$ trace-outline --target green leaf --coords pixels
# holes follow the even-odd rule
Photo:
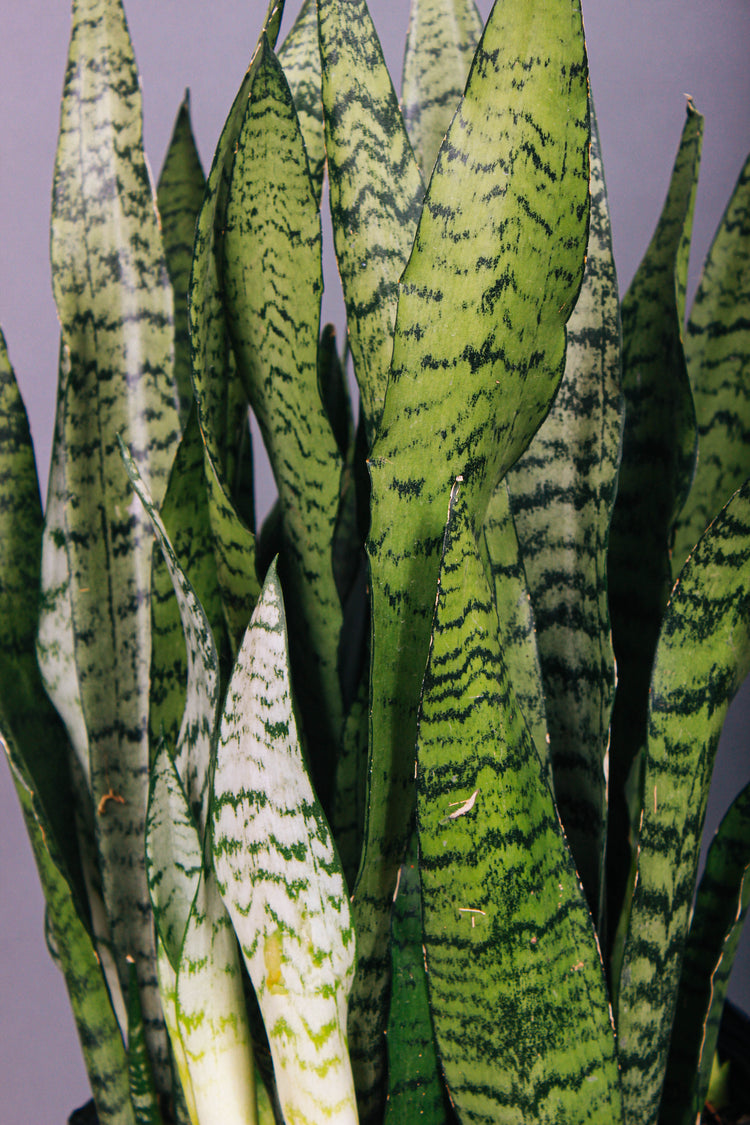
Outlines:
[[[165,1017],[192,1125],[256,1125],[255,1080],[251,1040],[247,1020],[238,952],[229,919],[218,894],[213,872],[203,870],[201,836],[174,764],[162,742],[153,766],[146,839],[149,886],[158,934],[158,976]]]
[[[292,94],[302,134],[315,196],[319,206],[322,193],[326,154],[325,149],[324,119],[321,92],[321,67],[318,34],[317,8],[315,0],[304,0],[294,24],[278,53],[278,58]]]
[[[472,59],[483,29],[483,20],[473,0],[412,0],[403,69],[401,107],[408,135],[425,183],[429,181],[437,154],[463,92]]]
[[[32,442],[26,413],[8,355],[5,340],[0,331],[0,722],[13,736],[24,775],[43,813],[50,841],[82,917],[86,917],[86,897],[74,824],[72,820],[73,796],[68,766],[69,747],[64,727],[45,694],[35,654],[36,631],[40,609],[39,585],[42,547],[42,512]]]
[[[166,1045],[153,969],[155,952],[142,850],[134,842],[143,839],[147,793],[151,535],[140,514],[134,510],[115,435],[122,432],[158,504],[163,494],[179,434],[172,365],[172,298],[148,169],[143,155],[140,84],[120,0],[75,0],[54,181],[51,246],[54,293],[70,363],[63,404],[66,493],[65,526],[76,664],[89,741],[92,792],[103,890],[123,988],[127,980],[126,955],[134,956],[141,986],[145,1021],[158,1089],[168,1091],[170,1083]]]
[[[598,136],[592,106],[591,207],[586,267],[581,291],[567,326],[565,373],[553,407],[527,450],[507,476],[511,506],[531,598],[544,687],[555,798],[593,916],[598,917],[602,899],[607,816],[607,759],[615,677],[607,593],[607,551],[622,435],[621,382],[621,339],[617,279],[612,251],[610,223]]]
[[[157,186],[157,201],[167,266],[174,296],[174,335],[175,351],[174,376],[178,393],[181,425],[185,427],[193,399],[191,369],[190,339],[187,303],[195,229],[203,198],[205,179],[191,128],[189,99],[187,92],[178,112],[168,149]]]
[[[179,775],[166,743],[162,741],[159,745],[152,765],[145,836],[145,850],[149,891],[158,937],[173,970],[177,972],[191,908],[195,897],[202,869],[202,850],[199,832]]]
[[[71,890],[49,845],[51,837],[50,828],[33,789],[25,777],[17,748],[8,732],[4,729],[0,734],[0,742],[8,758],[33,850],[47,906],[47,919],[52,940],[58,952],[79,1037],[90,1084],[100,1121],[113,1125],[137,1125],[131,1106],[127,1057],[97,952],[77,910]]]
[[[471,493],[458,478],[454,487],[444,542],[430,651],[423,684],[417,735],[417,800],[424,939],[431,1009],[439,1053],[449,1094],[461,1120],[499,1123],[623,1122],[613,1030],[598,944],[542,766],[532,746],[503,663],[492,596],[472,527]]]
[[[338,515],[342,460],[318,392],[318,345],[322,289],[320,216],[312,188],[302,138],[288,85],[268,42],[263,40],[257,54],[245,117],[238,138],[227,198],[223,251],[223,275],[229,324],[242,377],[263,436],[279,492],[282,536],[279,570],[290,611],[290,645],[295,686],[317,782],[330,782],[331,754],[337,743],[344,714],[336,662],[343,615],[333,572],[331,545]]]
[[[750,786],[746,786],[735,799],[715,834],[708,851],[705,869],[699,885],[686,944],[674,1024],[679,1033],[672,1036],[660,1120],[665,1125],[693,1125],[709,1095],[720,1023],[730,975],[750,900]]]
[[[507,479],[503,478],[493,493],[486,513],[478,546],[494,594],[494,602],[501,631],[502,650],[514,691],[540,759],[549,767],[549,755],[546,708],[534,617],[524,565],[520,552],[517,532],[511,509]]]
[[[188,678],[188,659],[185,636],[194,627],[189,623],[193,619],[200,634],[209,627],[222,655],[228,653],[228,639],[217,576],[204,465],[204,449],[193,403],[177,452],[159,514],[170,546],[165,551],[180,563],[171,570],[161,552],[155,552],[152,567],[152,628],[150,726],[151,745],[155,746],[162,734],[171,748],[176,747],[185,707]],[[188,622],[184,631],[179,600],[187,601]],[[194,593],[182,589],[187,578]],[[214,652],[208,661],[215,663],[218,655]]]
[[[750,158],[746,160],[709,252],[687,325],[685,351],[698,424],[698,465],[691,492],[677,523],[672,559],[674,576],[709,522],[750,474],[750,396],[747,389],[750,364],[750,201]]]
[[[194,1125],[257,1125],[256,1082],[252,1045],[246,1013],[240,961],[234,931],[218,890],[213,872],[208,870],[201,881],[190,914],[176,982],[176,1015],[195,1115]]]
[[[614,909],[618,909],[631,852],[626,843],[628,824],[621,796],[633,761],[644,742],[649,681],[661,620],[671,587],[670,548],[674,522],[689,489],[695,463],[696,435],[695,418],[682,345],[686,275],[704,120],[688,102],[687,115],[665,205],[650,244],[622,304],[623,350],[623,388],[626,412],[617,497],[611,527],[608,567],[613,640],[618,670],[618,684],[613,717],[610,757],[610,787],[614,798],[610,812],[609,876]]]
[[[354,939],[345,884],[325,818],[311,786],[301,750],[291,698],[284,610],[276,567],[272,566],[236,663],[221,724],[214,781],[213,820],[213,858],[219,887],[238,937],[268,1033],[281,1105],[286,1121],[315,1122],[324,1119],[353,1125],[357,1120],[353,1082],[346,1046],[346,1004],[354,967]]]
[[[148,1055],[135,963],[131,961],[129,965],[128,1006],[128,1063],[130,1092],[136,1125],[162,1125],[154,1082]]]
[[[369,448],[377,433],[382,411],[392,350],[399,280],[411,250],[424,190],[379,41],[365,0],[319,0],[318,11],[330,202],[336,253],[346,307],[349,338]]]
[[[649,1125],[657,1119],[698,862],[699,846],[716,748],[728,705],[750,666],[750,481],[734,497],[709,528],[683,568],[668,605],[657,648],[650,691],[644,787],[645,799],[639,845],[638,874],[623,962],[617,1018],[619,1051],[628,1119]]]
[[[353,897],[361,963],[355,988],[364,1026],[351,1022],[352,1052],[374,1060],[381,1041],[380,996],[388,980],[387,941],[390,901],[403,854],[414,795],[413,772],[416,711],[422,672],[426,658],[444,521],[444,500],[456,475],[463,475],[476,531],[482,526],[491,495],[505,472],[525,448],[549,408],[564,368],[565,321],[580,288],[587,231],[589,138],[585,49],[579,9],[550,0],[530,6],[495,5],[479,46],[464,97],[438,156],[409,263],[401,282],[392,367],[380,433],[370,459],[374,509],[368,547],[371,568],[373,637],[369,805],[364,858]]]
[[[423,946],[421,896],[416,830],[412,835],[400,873],[392,920],[392,990],[388,1026],[388,1096],[385,1125],[410,1125],[419,1121],[425,1125],[444,1125],[446,1118],[446,1100],[433,1033]]]

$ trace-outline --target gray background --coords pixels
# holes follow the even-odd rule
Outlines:
[[[704,255],[750,145],[750,3],[746,0],[583,0],[592,78],[608,184],[618,272],[623,293],[646,246],[662,203],[685,112],[686,93],[706,117],[702,175],[698,192],[690,290],[692,294]],[[46,488],[56,373],[57,323],[50,289],[48,259],[49,198],[69,26],[69,6],[61,0],[3,0],[0,31],[0,319],[31,420],[42,482]],[[90,1096],[64,986],[43,945],[43,901],[6,766],[0,763],[0,1125],[53,1125]],[[194,128],[205,168],[209,166],[217,136],[252,51],[266,6],[263,0],[125,0],[144,90],[146,147],[157,175],[184,88],[191,87]],[[714,829],[731,796],[750,775],[748,736],[750,693],[747,683],[731,710],[720,752],[723,789],[713,787],[708,830]],[[397,87],[408,14],[408,0],[369,0]],[[750,1010],[750,942],[746,938],[732,984],[732,996]],[[325,315],[342,326],[336,271],[327,280]],[[290,0],[286,30],[301,0]],[[479,0],[485,18],[490,0]]]

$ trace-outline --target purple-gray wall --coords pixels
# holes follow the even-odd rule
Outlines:
[[[702,177],[698,191],[690,292],[694,289],[701,263],[750,145],[750,4],[745,0],[629,0],[583,0],[592,78],[608,184],[617,264],[623,293],[646,246],[663,200],[689,94],[706,119]],[[3,0],[0,31],[0,319],[31,421],[43,483],[51,440],[58,334],[49,281],[48,252],[49,199],[69,24],[69,5],[61,0]],[[0,763],[0,1125],[57,1125],[89,1095],[63,981],[48,957],[43,938],[43,900],[6,766]],[[209,166],[215,141],[249,59],[266,6],[266,0],[125,0],[144,89],[146,146],[156,176],[184,88],[190,86],[194,126],[204,166]],[[750,690],[746,684],[730,715],[720,751],[723,789],[713,795],[708,819],[713,830],[732,794],[750,777]],[[399,76],[408,12],[408,0],[369,0],[392,73]],[[750,941],[745,940],[730,994],[750,1010]],[[333,279],[327,299],[327,316],[342,324]],[[288,0],[287,28],[301,0]],[[490,0],[479,0],[485,18]]]

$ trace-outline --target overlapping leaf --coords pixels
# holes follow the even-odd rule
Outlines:
[[[133,853],[132,841],[142,839],[146,813],[151,537],[142,516],[134,509],[115,436],[123,433],[157,502],[161,499],[179,434],[172,368],[172,300],[153,195],[142,148],[140,86],[120,0],[77,0],[74,8],[53,191],[52,242],[53,287],[70,364],[63,407],[66,506],[65,531],[70,571],[70,600],[81,701],[88,731],[92,793],[104,896],[123,983],[127,978],[125,954],[135,956],[152,1061],[159,1090],[169,1089],[168,1061],[154,973],[154,948],[142,854]]]
[[[347,1048],[346,1005],[354,967],[354,939],[345,884],[326,821],[310,783],[300,744],[292,705],[284,610],[278,577],[272,565],[236,663],[221,724],[214,783],[213,818],[213,855],[218,883],[240,943],[268,1033],[281,1105],[286,1121],[313,1122],[326,1120],[354,1125],[358,1118]]]
[[[304,141],[310,174],[316,198],[319,204],[322,192],[325,163],[325,144],[324,121],[321,91],[321,68],[318,35],[317,6],[314,0],[304,0],[294,24],[278,53],[278,58],[291,91]]]
[[[638,875],[623,963],[617,1019],[619,1051],[627,1113],[636,1122],[649,1125],[657,1119],[697,867],[699,846],[716,747],[730,700],[750,669],[750,484],[744,485],[708,529],[682,571],[667,608],[657,648],[649,698],[648,733],[644,787],[645,797],[638,857]]]
[[[483,21],[473,0],[412,0],[404,61],[401,97],[401,108],[408,135],[424,181],[428,182],[441,144],[463,92],[472,59],[482,31]]]
[[[706,867],[699,885],[685,951],[676,1009],[674,1034],[671,1042],[660,1121],[665,1125],[693,1125],[706,1101],[727,988],[750,899],[750,786],[746,786],[735,799],[713,838],[706,859]]]
[[[157,204],[160,217],[166,262],[174,297],[174,332],[175,350],[174,377],[178,392],[181,425],[185,427],[193,398],[191,370],[191,353],[187,302],[196,224],[202,203],[205,180],[191,127],[189,97],[187,92],[178,113],[157,188]]]
[[[255,61],[245,114],[239,131],[226,200],[222,269],[228,321],[243,382],[259,424],[279,491],[282,543],[278,566],[290,608],[291,649],[295,681],[316,779],[330,779],[331,753],[339,737],[343,713],[336,659],[343,616],[334,578],[331,545],[338,515],[342,460],[318,391],[318,344],[322,288],[320,215],[311,182],[301,133],[289,87],[267,40],[263,38]]]
[[[750,394],[748,390],[750,361],[750,157],[744,165],[709,252],[687,325],[685,351],[697,418],[699,455],[695,479],[676,528],[672,560],[675,577],[700,534],[750,473]]]
[[[555,797],[594,918],[600,914],[607,821],[607,758],[615,681],[607,592],[607,549],[618,468],[622,430],[621,393],[621,340],[618,293],[605,186],[598,137],[592,113],[591,174],[591,209],[586,266],[581,292],[568,324],[565,372],[555,403],[529,448],[509,473],[508,482],[513,515],[530,592],[544,686]],[[516,689],[522,708],[525,699]]]
[[[387,978],[387,911],[404,849],[413,797],[413,752],[419,684],[426,657],[444,516],[444,498],[455,475],[465,475],[469,507],[478,532],[497,482],[525,448],[546,413],[562,373],[565,345],[564,324],[577,295],[582,275],[588,211],[588,120],[585,53],[579,9],[551,1],[530,6],[495,5],[480,43],[464,97],[438,156],[409,263],[401,282],[391,374],[380,431],[370,462],[373,496],[370,554],[373,616],[371,778],[364,858],[355,892],[355,915],[361,954],[363,1033],[353,1048],[375,1061],[380,1041],[377,994]]]
[[[633,760],[644,743],[648,689],[658,632],[671,585],[670,550],[673,524],[689,489],[695,463],[696,437],[695,418],[682,345],[687,268],[703,121],[690,102],[667,198],[654,236],[622,304],[623,346],[623,389],[626,411],[617,499],[612,520],[608,561],[613,640],[618,670],[618,688],[614,709],[610,761],[610,788],[615,795],[622,794]],[[628,826],[624,808],[613,803],[609,852],[610,884],[619,892],[631,859],[625,845]]]
[[[500,1125],[506,1122],[623,1122],[613,1030],[600,955],[589,913],[554,806],[545,771],[531,743],[502,659],[493,599],[473,532],[470,495],[458,480],[454,486],[442,554],[435,615],[419,713],[417,744],[417,800],[425,950],[432,1020],[447,1087],[461,1119]]]
[[[411,250],[424,189],[366,0],[320,0],[318,7],[326,147],[335,249],[346,303],[349,339],[369,447],[377,433],[382,412],[392,350],[399,280]]]

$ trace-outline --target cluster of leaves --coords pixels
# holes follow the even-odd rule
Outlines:
[[[75,0],[53,196],[52,266],[62,333],[54,454],[43,518],[27,421],[3,343],[0,535],[0,715],[2,735],[47,896],[49,944],[67,980],[101,1123],[116,1125],[348,1122],[607,1122],[688,1125],[704,1101],[728,975],[748,900],[750,793],[739,794],[716,836],[691,918],[698,850],[716,743],[730,699],[750,667],[750,412],[742,384],[747,343],[750,174],[744,170],[709,257],[685,334],[685,281],[703,120],[691,105],[657,232],[620,310],[578,0],[497,1],[484,30],[472,0],[413,0],[400,107],[364,0],[308,0],[276,56],[283,3],[272,3],[205,183],[183,105],[154,200],[142,149],[140,90],[121,0]],[[347,355],[321,322],[321,195],[325,169],[348,324]],[[278,489],[278,501],[256,535],[248,410],[257,417]],[[350,356],[359,389],[357,424],[344,373]]]

